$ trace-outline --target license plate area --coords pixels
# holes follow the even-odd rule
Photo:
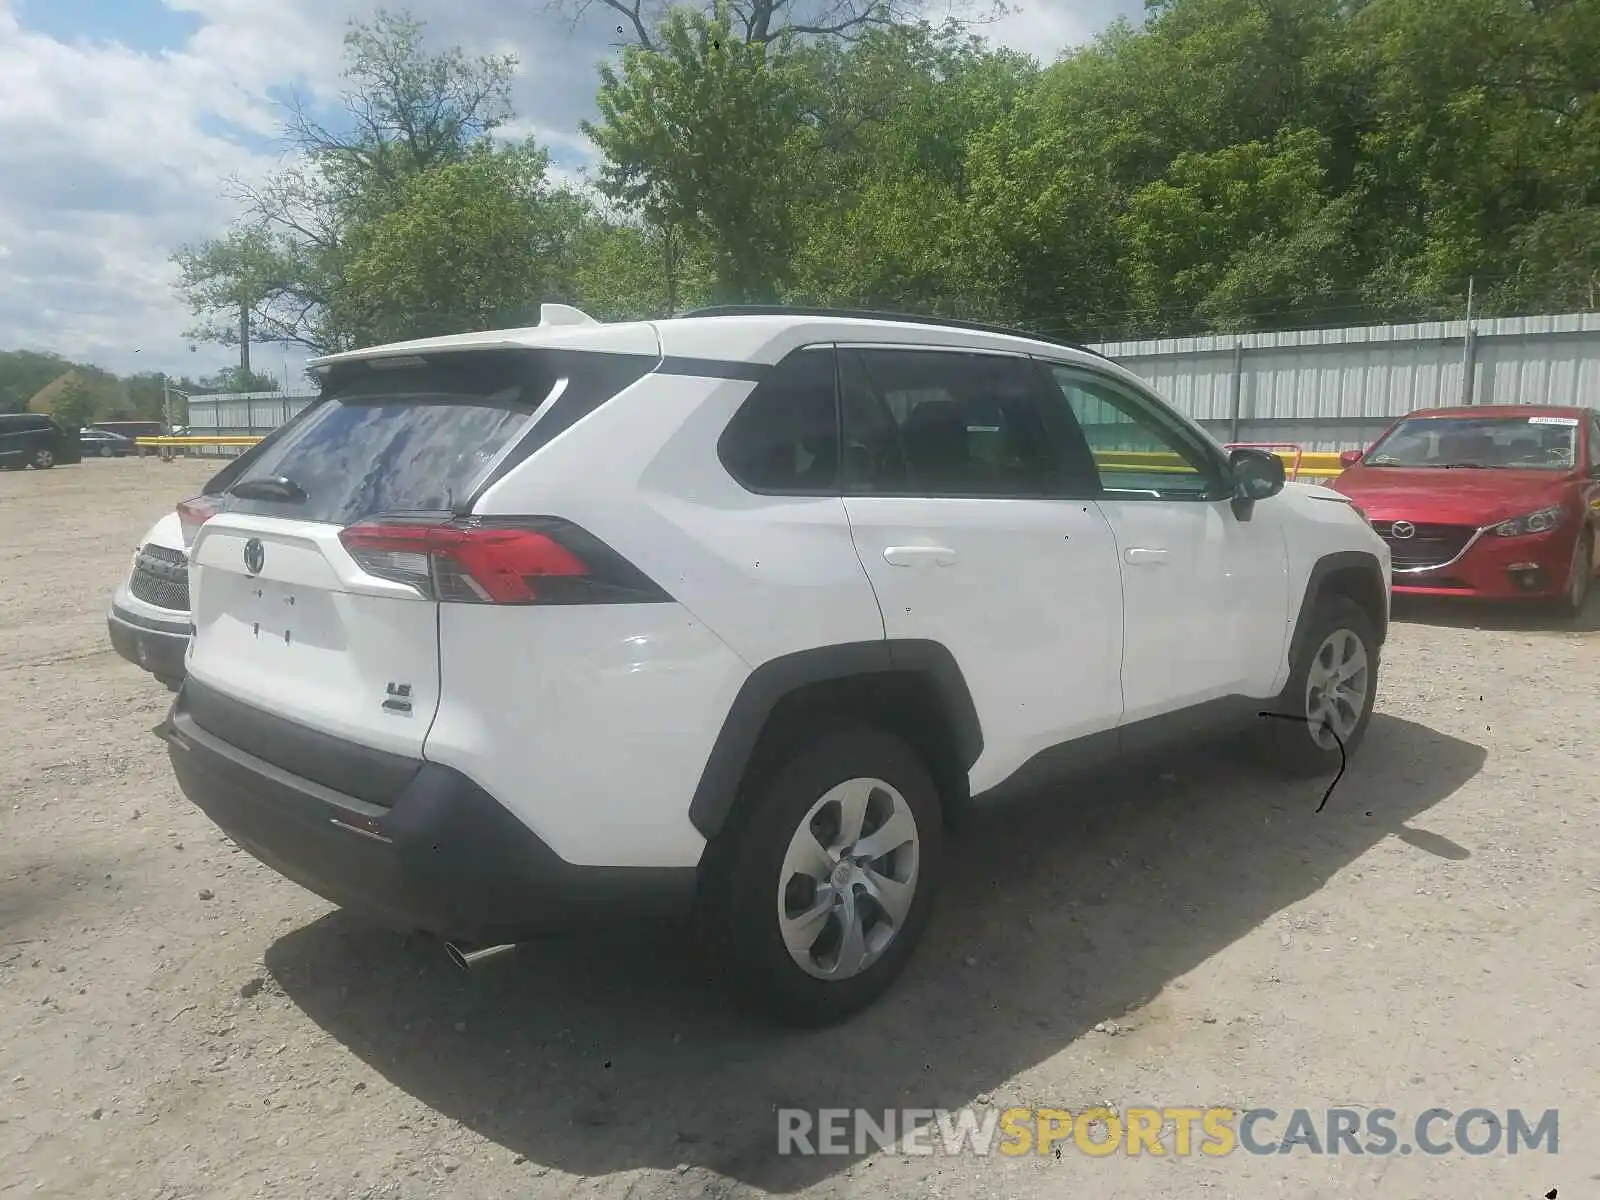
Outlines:
[[[298,601],[292,589],[271,582],[257,579],[246,584],[247,611],[241,615],[251,624],[253,637],[259,640],[280,641],[285,645],[292,645],[294,632],[291,610]]]
[[[235,584],[239,601],[237,619],[249,628],[249,636],[265,649],[274,646],[321,651],[338,651],[345,648],[336,595],[318,589],[257,578],[242,578]]]

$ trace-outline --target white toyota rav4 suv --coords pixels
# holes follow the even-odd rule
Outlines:
[[[775,1016],[800,1025],[832,1022],[877,998],[905,964],[926,924],[953,821],[992,797],[1041,789],[1082,768],[1252,727],[1289,771],[1332,774],[1368,726],[1389,613],[1389,551],[1352,504],[1327,488],[1285,482],[1282,461],[1256,449],[1228,452],[1116,364],[1083,349],[960,322],[822,310],[725,308],[662,321],[604,324],[550,305],[537,327],[415,341],[321,358],[322,397],[187,503],[193,633],[185,681],[161,730],[181,789],[245,849],[322,897],[402,929],[434,932],[460,946],[504,944],[600,921],[696,911],[719,969]]]

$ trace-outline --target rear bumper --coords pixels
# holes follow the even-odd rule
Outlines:
[[[561,932],[590,932],[597,923],[672,918],[689,911],[696,882],[695,868],[583,868],[564,861],[485,791],[456,770],[424,761],[391,806],[373,805],[290,773],[241,750],[200,727],[186,710],[182,691],[166,721],[155,731],[167,741],[175,775],[184,794],[245,850],[286,877],[331,902],[403,931],[423,931],[464,942],[494,944]]]
[[[1506,539],[1480,532],[1455,561],[1427,571],[1393,572],[1392,589],[1395,595],[1468,597],[1489,600],[1541,599],[1565,594],[1577,529],[1569,524],[1546,533]]]
[[[175,684],[183,679],[185,672],[185,660],[189,639],[188,623],[151,618],[114,604],[107,617],[109,637],[114,649],[125,659],[151,673],[164,682]]]

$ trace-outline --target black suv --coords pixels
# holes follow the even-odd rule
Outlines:
[[[0,414],[0,468],[19,469],[30,466],[39,469],[48,469],[58,464],[69,464],[81,461],[81,451],[75,436],[71,438],[54,419],[47,415],[28,413]]]

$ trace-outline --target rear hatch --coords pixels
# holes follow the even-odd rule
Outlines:
[[[499,349],[339,363],[325,381],[323,398],[213,498],[220,511],[199,527],[191,552],[190,712],[196,722],[262,759],[331,786],[347,782],[345,768],[318,769],[330,737],[418,761],[439,696],[438,603],[442,590],[428,546],[467,515],[474,494],[507,463],[525,456],[541,440],[558,397],[584,401],[590,388],[572,386],[581,360],[617,360],[615,355]],[[422,554],[407,542],[412,530],[423,535]],[[655,360],[639,357],[636,374],[648,372]]]

